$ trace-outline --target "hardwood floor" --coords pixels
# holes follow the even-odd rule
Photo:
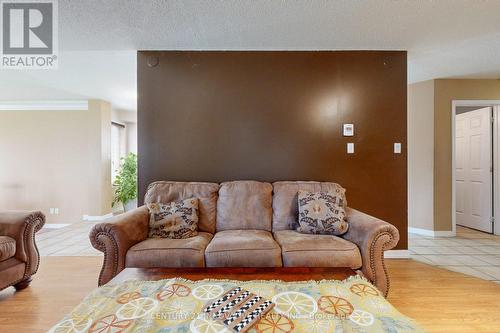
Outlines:
[[[389,300],[402,313],[415,319],[430,332],[500,332],[500,284],[494,283],[420,263],[412,260],[399,260],[388,260],[389,269],[391,276],[391,288]],[[45,332],[81,301],[86,294],[96,287],[98,273],[103,257],[43,257],[39,273],[35,276],[30,287],[16,293],[12,287],[0,292],[0,332],[5,333],[32,332]]]
[[[0,333],[39,332],[47,332],[49,328],[61,319],[65,314],[69,312],[93,289],[97,287],[97,278],[103,258],[99,257],[42,257],[39,271],[33,278],[31,285],[27,288],[19,292],[15,292],[14,288],[8,288],[0,292]]]
[[[429,332],[469,332],[496,333],[500,332],[500,284],[421,263],[409,259],[407,260],[390,260],[388,265],[391,278],[391,288],[388,300],[401,312],[416,320]]]

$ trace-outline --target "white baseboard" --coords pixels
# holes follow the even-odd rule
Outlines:
[[[384,258],[398,259],[402,259],[409,258],[409,250],[389,250],[384,252]]]
[[[429,237],[455,237],[457,232],[453,231],[437,231],[425,229],[409,227],[407,232],[411,233]]]
[[[43,228],[50,229],[58,229],[71,225],[69,224],[55,224],[48,223],[44,224]]]
[[[112,215],[114,214],[110,213],[105,215],[99,216],[83,215],[82,219],[84,220],[82,221],[100,221],[105,220],[114,216]]]

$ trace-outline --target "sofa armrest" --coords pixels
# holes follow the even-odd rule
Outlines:
[[[39,211],[7,211],[3,212],[0,212],[0,235],[8,236],[16,240],[16,251],[15,258],[26,263],[25,273],[23,279],[27,279],[37,272],[39,266],[40,256],[35,241],[35,234],[42,228],[45,223],[45,217],[43,213]]]
[[[148,233],[149,213],[147,206],[142,206],[133,210],[114,217],[102,223],[95,225],[92,229],[89,236],[92,246],[98,250],[104,253],[104,259],[103,266],[100,273],[98,282],[99,286],[106,283],[124,269],[125,265],[125,257],[127,252],[130,247],[146,239]]]
[[[389,289],[389,279],[386,267],[384,261],[384,251],[391,249],[399,242],[399,231],[391,224],[361,212],[351,208],[347,208],[347,217],[349,224],[349,231],[342,237],[354,243],[359,247],[362,258],[362,272],[366,278],[370,280],[373,284],[387,296]]]

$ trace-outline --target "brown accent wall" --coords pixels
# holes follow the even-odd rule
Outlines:
[[[272,182],[278,180],[306,180],[335,181],[346,187],[349,205],[390,222],[400,229],[401,239],[398,249],[407,249],[407,203],[406,116],[407,72],[406,51],[274,52],[249,51],[241,52],[204,51],[200,52],[156,51],[138,52],[138,119],[139,195],[141,199],[149,183],[156,180],[222,181],[240,179],[252,179]],[[355,136],[350,138],[341,136],[341,123],[355,123]],[[393,154],[393,142],[402,142],[403,154]],[[355,155],[346,154],[346,142],[355,142]]]

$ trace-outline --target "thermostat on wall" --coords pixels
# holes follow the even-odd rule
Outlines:
[[[354,136],[354,125],[352,124],[343,124],[343,136]]]

